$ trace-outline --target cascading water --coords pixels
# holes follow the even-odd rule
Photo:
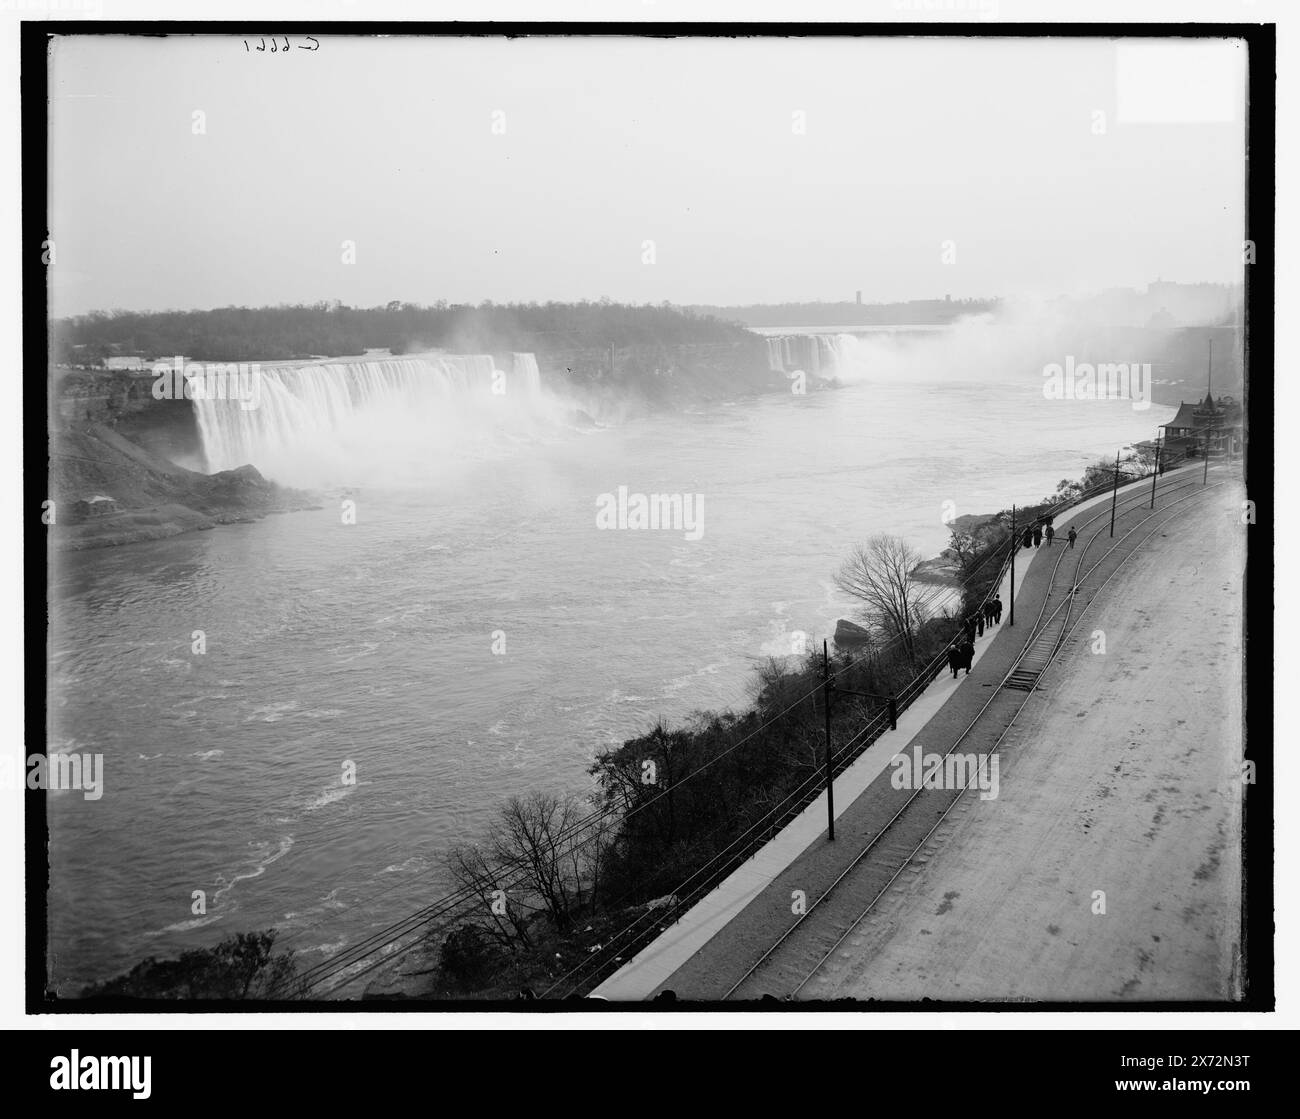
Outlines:
[[[534,353],[513,353],[513,371],[518,384],[526,394],[534,398],[540,396],[541,391],[540,372]]]
[[[779,339],[768,337],[766,343],[768,352],[769,368],[772,371],[779,372],[783,371],[783,364],[779,350]]]
[[[810,373],[823,373],[829,376],[835,375],[840,368],[843,360],[845,345],[855,342],[850,335],[803,334],[767,337],[769,366],[773,371],[788,372],[800,369]]]
[[[364,480],[365,476],[384,476],[380,466],[436,465],[441,452],[465,454],[499,433],[531,429],[541,397],[540,373],[533,353],[515,353],[510,370],[500,370],[490,355],[443,355],[259,367],[251,395],[195,393],[193,401],[208,471],[215,472],[251,463],[269,477],[295,484],[323,484]]]

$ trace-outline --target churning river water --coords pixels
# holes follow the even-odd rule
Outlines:
[[[963,515],[1039,499],[1090,463],[1154,432],[1174,410],[1115,401],[1047,401],[1035,379],[1008,382],[866,381],[833,392],[763,397],[695,413],[582,431],[551,422],[415,478],[373,469],[386,441],[341,447],[327,493],[322,508],[155,542],[55,557],[50,595],[50,749],[104,755],[105,793],[93,802],[74,790],[49,796],[51,976],[63,990],[244,931],[272,927],[310,963],[432,901],[445,887],[439,853],[474,833],[503,797],[534,788],[583,793],[593,753],[697,709],[743,706],[758,661],[790,650],[797,630],[819,643],[851,609],[830,580],[849,547],[877,531],[899,534],[927,557],[945,545],[944,502]],[[596,530],[597,498],[623,484],[632,493],[703,494],[703,532]],[[355,501],[356,524],[343,523],[342,501]],[[207,913],[192,913],[194,891],[204,891]],[[342,783],[344,764],[355,764],[356,784]],[[404,463],[420,444],[402,440]]]

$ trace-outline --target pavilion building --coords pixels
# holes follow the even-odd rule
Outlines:
[[[1243,435],[1243,405],[1229,396],[1214,398],[1208,390],[1206,397],[1199,404],[1180,402],[1179,412],[1167,423],[1162,425],[1165,451],[1181,452],[1194,457],[1207,453],[1210,457],[1237,456],[1242,453]]]

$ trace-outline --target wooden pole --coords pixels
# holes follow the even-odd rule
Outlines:
[[[831,730],[831,698],[832,686],[829,670],[828,643],[824,638],[823,647],[823,683],[825,727],[826,777],[827,809],[828,815],[828,840],[833,841],[835,837],[834,828],[833,773],[833,760]]]
[[[1208,475],[1208,458],[1210,430],[1212,422],[1214,404],[1212,394],[1212,336],[1207,341],[1207,397],[1211,410],[1211,416],[1207,417],[1205,432],[1203,482],[1203,486],[1207,483]]]
[[[1153,466],[1153,479],[1150,503],[1150,508],[1154,510],[1154,505],[1156,493],[1156,482],[1159,474],[1160,446],[1161,435],[1158,433],[1155,456],[1155,460]]]
[[[1120,451],[1117,450],[1114,477],[1114,482],[1112,498],[1112,505],[1110,523],[1110,536],[1113,537],[1116,508],[1119,473],[1119,465]]]
[[[1011,556],[1009,594],[1009,610],[1008,627],[1014,626],[1015,576],[1015,558],[1018,547],[1018,540],[1016,534],[1016,508],[1013,503],[1011,521]]]

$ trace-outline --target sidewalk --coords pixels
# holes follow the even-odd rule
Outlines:
[[[899,717],[897,729],[885,732],[835,782],[837,838],[833,844],[826,839],[826,805],[824,792],[777,836],[591,994],[614,1002],[651,998],[659,989],[672,989],[680,998],[719,999],[763,950],[746,931],[785,918],[757,910],[779,909],[789,914],[789,892],[771,888],[781,876],[793,877],[811,900],[828,887],[876,831],[880,819],[870,796],[862,796],[890,765],[937,718],[945,726],[975,713],[1021,652],[1048,587],[1051,566],[1070,524],[1111,499],[1104,493],[1057,517],[1058,540],[1049,550],[1046,546],[1018,554],[1015,591],[1018,625],[1010,628],[1008,611],[1001,626],[977,639],[972,673],[953,679],[945,672]],[[1006,575],[999,590],[1004,602],[1009,602],[1010,576]],[[1124,487],[1126,497],[1148,482]],[[1048,560],[1033,563],[1045,552]]]

